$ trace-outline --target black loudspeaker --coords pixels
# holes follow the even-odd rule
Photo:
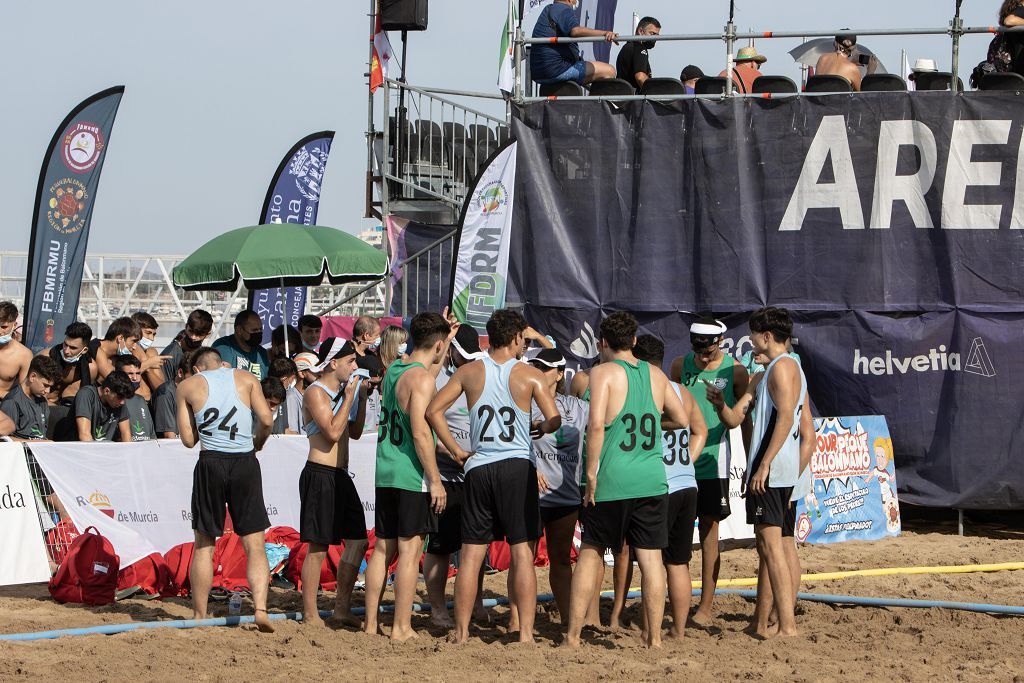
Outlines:
[[[380,0],[382,30],[419,31],[427,31],[428,17],[428,0]]]

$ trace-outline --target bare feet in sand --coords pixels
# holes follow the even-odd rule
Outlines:
[[[331,628],[340,628],[344,627],[357,629],[362,626],[362,622],[360,618],[351,613],[351,611],[340,611],[336,609],[330,618],[327,618],[326,625]]]
[[[449,629],[454,627],[454,623],[447,611],[443,612],[439,611],[431,610],[430,621],[431,625],[442,628]]]
[[[690,616],[690,622],[695,625],[701,628],[705,628],[705,629],[711,625],[713,618],[710,613],[702,613],[699,609]]]
[[[267,611],[264,609],[256,609],[254,619],[258,631],[262,633],[275,633],[275,628],[269,618]]]
[[[404,629],[400,629],[396,627],[392,629],[390,639],[395,642],[404,642],[409,640],[418,638],[419,634],[412,628]]]
[[[325,622],[320,616],[318,612],[310,612],[308,613],[304,612],[302,622],[305,625],[320,628],[324,626]]]

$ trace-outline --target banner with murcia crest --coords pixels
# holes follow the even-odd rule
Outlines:
[[[334,135],[334,131],[322,131],[307,136],[297,142],[283,158],[271,180],[260,217],[260,224],[281,223],[292,223],[315,226],[324,173]],[[272,331],[286,321],[290,325],[297,327],[299,318],[303,315],[307,292],[305,287],[287,287],[250,291],[249,296],[249,307],[258,313],[263,324],[263,344],[269,343]]]
[[[117,86],[93,95],[74,108],[61,123],[50,142],[43,160],[37,188],[28,261],[24,318],[24,343],[36,352],[52,344],[76,318],[91,219],[102,168],[114,121],[125,87]]]

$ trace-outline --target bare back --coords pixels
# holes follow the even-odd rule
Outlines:
[[[819,60],[815,72],[818,75],[837,75],[846,78],[852,85],[854,90],[859,91],[861,86],[861,82],[862,78],[860,68],[847,57],[838,53],[831,53],[822,56]]]
[[[14,340],[0,347],[0,398],[4,397],[16,383],[22,382],[27,377],[28,369],[32,359],[32,354],[30,350],[18,341]]]

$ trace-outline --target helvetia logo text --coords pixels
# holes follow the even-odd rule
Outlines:
[[[988,378],[996,376],[996,370],[982,338],[977,336],[972,341],[966,354],[949,351],[945,345],[930,349],[926,353],[912,356],[901,356],[893,354],[892,349],[887,349],[883,355],[873,356],[866,355],[859,349],[854,349],[853,375],[905,375],[912,372],[964,372]]]

